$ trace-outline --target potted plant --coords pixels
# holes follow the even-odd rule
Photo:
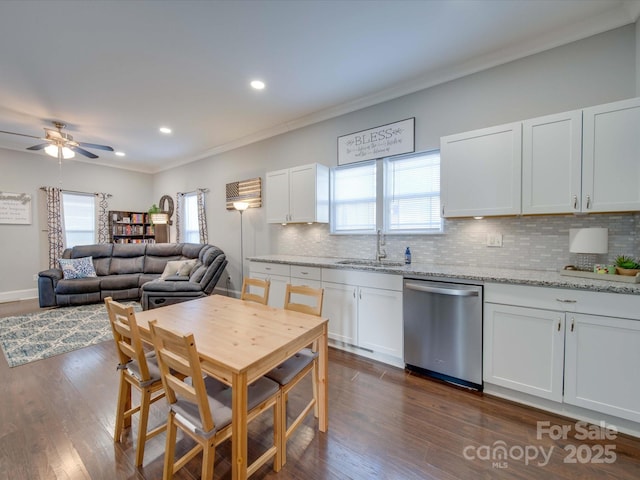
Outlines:
[[[615,262],[616,268],[616,273],[622,275],[634,276],[640,272],[640,264],[634,258],[623,255],[617,257]]]
[[[153,225],[157,223],[166,223],[166,216],[159,207],[154,203],[151,208],[150,207],[148,211],[150,224]]]

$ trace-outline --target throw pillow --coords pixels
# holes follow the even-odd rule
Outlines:
[[[163,272],[160,277],[161,280],[174,275],[188,275],[195,264],[195,259],[193,260],[184,260],[168,261]],[[188,273],[180,273],[180,271],[183,267],[188,268]]]
[[[191,259],[193,260],[188,260],[184,262],[184,263],[179,269],[177,273],[180,276],[188,276],[192,273],[191,272],[195,266],[197,259]]]
[[[62,271],[64,279],[76,279],[93,277],[97,277],[91,256],[87,257],[83,257],[75,259],[59,259],[59,264]]]

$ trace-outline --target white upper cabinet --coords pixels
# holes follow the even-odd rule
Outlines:
[[[529,120],[523,122],[522,214],[547,214],[579,212],[581,208],[582,132],[582,110],[546,116]]]
[[[616,212],[640,210],[640,97],[589,108],[583,109],[583,161],[582,184],[582,210],[586,212]]]
[[[458,217],[508,215],[521,214],[521,160],[522,156],[521,143],[521,123],[513,123],[449,136],[441,138],[441,179],[442,213],[444,217]]]
[[[311,164],[302,166],[266,173],[266,209],[267,223],[297,223],[308,222],[327,223],[329,211],[329,167],[317,164]]]

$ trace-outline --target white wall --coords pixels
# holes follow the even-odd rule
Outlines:
[[[338,136],[411,117],[416,117],[416,151],[439,148],[439,138],[444,135],[636,96],[636,25],[621,28],[409,95],[209,158],[192,164],[155,174],[154,197],[203,187],[210,188],[207,206],[210,242],[222,248],[230,260],[227,270],[235,288],[240,279],[239,213],[224,210],[225,183],[264,175],[268,171],[315,162],[331,166],[336,165],[336,144]],[[244,256],[272,253],[294,254],[308,250],[308,245],[298,251],[295,242],[289,242],[290,228],[304,229],[306,227],[265,225],[265,208],[248,210],[244,216]],[[327,241],[339,242],[321,229]],[[315,234],[314,242],[323,242]],[[404,243],[402,237],[395,242]]]
[[[0,149],[0,191],[16,193],[26,193],[32,195],[32,225],[10,225],[0,224],[0,263],[2,270],[0,277],[0,302],[35,296],[37,285],[32,276],[48,267],[46,227],[46,217],[41,186],[58,186],[62,177],[62,189],[85,192],[105,192],[113,195],[109,202],[109,208],[116,210],[138,210],[146,211],[151,205],[152,179],[151,175],[94,165],[87,163],[70,160],[63,160],[61,178],[57,160],[40,153],[23,152]]]
[[[640,20],[637,20],[635,26],[636,26],[635,30],[636,40],[636,95],[640,97]]]

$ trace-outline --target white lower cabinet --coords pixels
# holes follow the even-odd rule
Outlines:
[[[333,269],[322,269],[322,284],[324,291],[323,316],[329,317],[329,338],[370,352],[375,356],[380,355],[379,360],[388,361],[398,366],[402,365],[403,350],[402,307],[402,275]]]
[[[394,357],[403,358],[403,338],[402,295],[401,291],[386,290],[360,287],[358,294],[358,346]]]
[[[551,311],[506,305],[486,303],[484,323],[484,381],[555,401],[562,401],[563,391],[564,332],[564,312]]]
[[[268,305],[279,308],[284,307],[284,298],[287,284],[291,282],[290,275],[290,266],[283,264],[277,264],[251,261],[250,266],[250,277],[257,278],[270,281],[270,287]]]
[[[357,293],[357,287],[338,283],[323,282],[324,293],[323,308],[323,316],[330,319],[328,329],[329,338],[352,345],[357,345],[358,341],[357,334],[357,316],[358,312]]]
[[[536,287],[485,284],[483,377],[484,382],[550,400],[580,407],[640,423],[640,385],[638,371],[640,363],[640,296]],[[532,308],[536,304],[544,308]],[[630,316],[623,319],[619,315]]]
[[[583,314],[567,314],[567,325],[565,363],[565,382],[564,401],[570,404],[640,422],[640,375],[638,371],[640,364],[640,321]]]

